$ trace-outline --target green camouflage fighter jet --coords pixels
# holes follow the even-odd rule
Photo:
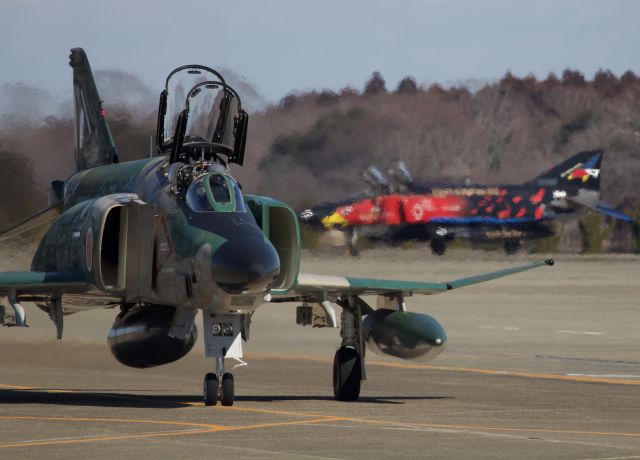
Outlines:
[[[13,316],[1,314],[6,325],[27,326],[22,301],[34,302],[51,316],[61,339],[64,315],[87,309],[120,307],[107,339],[115,359],[128,366],[143,368],[172,362],[184,356],[193,346],[198,333],[194,321],[198,309],[202,309],[206,356],[216,358],[216,371],[205,375],[203,389],[204,404],[232,405],[234,398],[234,377],[225,370],[225,357],[242,361],[242,340],[248,340],[251,316],[262,303],[297,302],[297,324],[340,328],[341,344],[334,358],[333,383],[336,399],[357,400],[365,373],[364,361],[365,343],[377,352],[405,359],[432,359],[442,352],[447,340],[442,326],[431,316],[406,311],[404,297],[414,294],[436,294],[552,263],[546,260],[479,276],[444,282],[402,281],[299,274],[300,244],[299,225],[295,212],[284,203],[261,196],[244,195],[227,168],[229,163],[243,164],[248,118],[237,93],[215,70],[199,65],[182,66],[170,73],[160,99],[157,130],[157,152],[149,159],[120,163],[85,52],[78,48],[71,50],[75,99],[76,173],[64,182],[53,182],[51,207],[1,233],[0,240],[11,238],[38,225],[50,225],[33,258],[30,272],[0,272],[0,295],[7,300],[6,311],[13,309]],[[377,310],[363,301],[361,295],[378,295]],[[343,309],[338,320],[333,306]]]

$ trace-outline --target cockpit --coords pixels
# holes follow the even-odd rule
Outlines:
[[[187,189],[185,196],[185,200],[190,209],[196,212],[245,212],[246,210],[243,198],[238,184],[233,178],[225,174],[219,173],[207,173],[193,180]]]
[[[158,115],[156,141],[158,154],[169,155],[169,163],[181,162],[188,164],[196,161],[222,164],[235,163],[242,165],[243,161],[248,123],[248,115],[242,108],[239,95],[231,86],[227,85],[223,77],[213,69],[198,65],[190,65],[180,67],[171,72],[166,80],[165,87],[161,94]]]
[[[180,66],[170,73],[166,80],[159,104],[156,141],[158,154],[166,157],[163,170],[171,185],[171,191],[184,200],[189,208],[195,212],[245,212],[245,207],[239,185],[229,174],[228,163],[243,164],[248,122],[248,115],[242,108],[239,94],[228,85],[220,74],[211,68],[199,65]]]

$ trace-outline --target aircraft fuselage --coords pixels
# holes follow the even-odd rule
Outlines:
[[[173,189],[166,157],[102,166],[83,171],[72,176],[65,185],[65,211],[48,232],[33,259],[32,271],[82,271],[98,290],[118,296],[125,295],[140,302],[181,307],[197,307],[219,312],[250,312],[263,303],[272,283],[279,273],[280,263],[277,252],[246,205],[235,181],[225,172],[202,172],[202,178],[219,177],[241,203],[236,203],[235,208],[218,211],[211,209],[192,209],[184,198]],[[137,265],[139,273],[150,272],[149,285],[127,295],[127,276]],[[70,294],[65,303],[89,302],[88,306],[111,301],[107,294],[103,301],[92,295],[90,300],[81,295]]]

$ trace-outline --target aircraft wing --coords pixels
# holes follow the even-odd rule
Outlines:
[[[289,301],[304,300],[330,296],[391,294],[401,292],[408,295],[417,294],[429,295],[442,293],[455,289],[499,278],[542,266],[555,264],[552,259],[548,259],[484,274],[442,282],[412,281],[332,276],[300,273],[296,284],[293,289],[280,293],[272,293],[272,298],[276,301]]]
[[[0,241],[12,238],[42,225],[51,223],[54,220],[63,212],[63,203],[59,202],[13,225],[0,231]]]
[[[82,272],[47,272],[25,271],[23,272],[4,272],[0,273],[0,295],[6,295],[11,292],[15,292],[18,295],[28,295],[49,294],[67,292],[83,292],[91,287],[86,281]]]

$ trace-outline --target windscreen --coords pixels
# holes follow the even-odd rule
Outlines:
[[[190,92],[188,96],[189,117],[185,136],[192,141],[205,141],[224,145],[233,150],[234,146],[234,121],[239,112],[239,103],[234,94],[225,86],[212,83],[197,84]]]
[[[186,203],[193,211],[200,212],[247,212],[241,191],[236,181],[228,175],[217,173],[211,173],[202,176],[194,180],[189,186],[185,198]]]
[[[177,120],[180,113],[185,107],[185,102],[188,92],[196,85],[205,81],[218,81],[224,83],[218,75],[209,70],[192,67],[188,67],[175,71],[170,75],[166,82],[167,102],[166,115],[164,121],[165,140],[170,140],[174,134]]]
[[[208,197],[203,178],[199,178],[192,183],[187,190],[186,199],[187,204],[193,211],[200,212],[207,212],[214,211]]]

